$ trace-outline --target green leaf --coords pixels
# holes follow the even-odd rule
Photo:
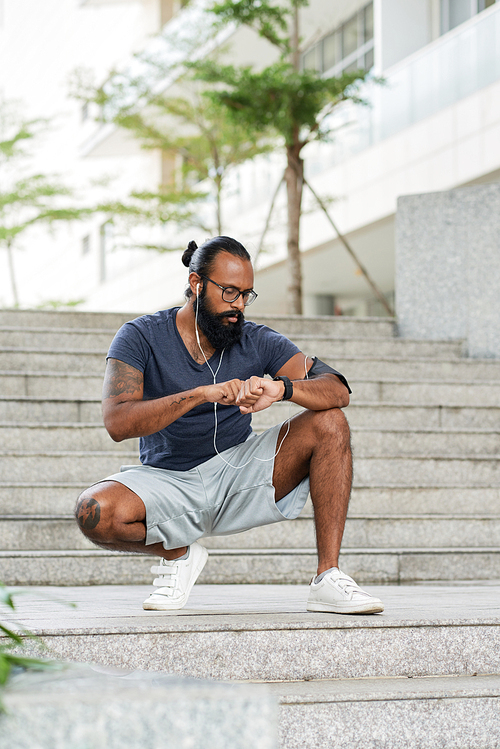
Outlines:
[[[11,664],[9,660],[4,653],[0,652],[0,685],[4,685],[7,681],[11,670]]]
[[[0,629],[9,639],[17,644],[22,645],[23,643],[23,638],[17,633],[7,627],[0,622]]]

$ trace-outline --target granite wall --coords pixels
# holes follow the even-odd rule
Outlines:
[[[456,189],[444,192],[399,197],[396,220],[396,310],[399,332],[402,337],[432,340],[465,340],[465,354],[474,357],[500,358],[500,182]]]

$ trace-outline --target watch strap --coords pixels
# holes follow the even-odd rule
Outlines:
[[[281,380],[284,384],[284,392],[283,396],[281,400],[284,401],[290,400],[293,394],[293,383],[288,377],[284,376],[277,376],[272,379],[275,381]]]

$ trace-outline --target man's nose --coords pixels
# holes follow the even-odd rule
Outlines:
[[[244,308],[244,304],[243,295],[240,295],[237,299],[232,302],[231,305],[233,308],[237,308],[240,312],[243,312]]]

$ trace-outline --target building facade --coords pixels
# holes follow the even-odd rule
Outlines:
[[[306,177],[317,193],[328,199],[331,216],[390,303],[394,296],[394,223],[397,198],[402,195],[429,192],[500,180],[500,3],[484,0],[314,0],[301,12],[302,64],[330,75],[363,67],[384,78],[384,84],[368,84],[364,92],[371,106],[344,105],[332,117],[332,142],[311,144],[305,149]],[[51,118],[51,125],[34,157],[37,171],[60,173],[84,197],[99,194],[123,197],[132,189],[152,189],[160,183],[165,166],[159,153],[143,151],[135,140],[114,126],[97,124],[92,112],[69,96],[71,74],[78,68],[92,69],[98,83],[113,69],[130,66],[134,53],[156,49],[158,31],[192,28],[200,22],[203,0],[113,0],[4,0],[0,20],[0,89],[4,100],[19,99],[26,115]],[[159,254],[125,245],[113,234],[113,225],[97,217],[49,232],[40,229],[25,237],[15,257],[22,306],[81,301],[81,309],[147,311],[181,302],[187,274],[178,252]],[[301,234],[305,314],[383,314],[382,307],[307,189]],[[285,165],[278,151],[243,164],[232,172],[223,202],[223,231],[242,240],[255,257],[271,200]],[[286,265],[285,194],[279,193],[265,245],[257,260],[255,312],[286,312]],[[223,40],[230,60],[263,65],[274,58],[272,49],[246,28],[226,30]],[[200,233],[167,228],[168,240],[182,246],[190,239],[204,241]],[[11,304],[5,257],[0,257],[0,304]]]

